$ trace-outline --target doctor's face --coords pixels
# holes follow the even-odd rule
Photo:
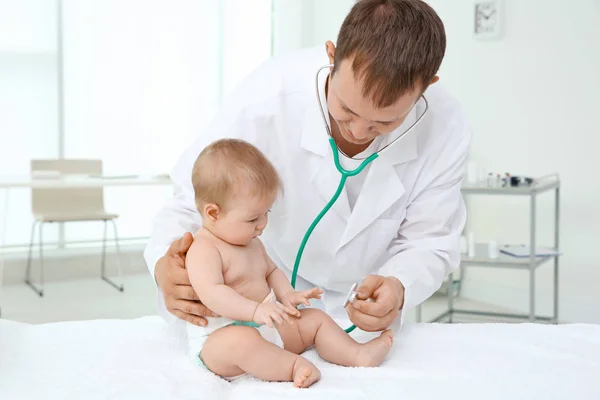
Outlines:
[[[339,134],[346,142],[356,145],[366,145],[378,136],[389,134],[402,124],[420,96],[419,88],[402,96],[391,106],[378,109],[368,97],[364,97],[362,83],[352,70],[351,65],[351,60],[344,60],[337,69],[334,75],[329,77],[327,92],[327,104],[330,116],[339,130]],[[334,130],[336,126],[332,123]]]

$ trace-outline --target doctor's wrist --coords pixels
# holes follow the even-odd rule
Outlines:
[[[398,296],[398,309],[401,311],[404,305],[404,296],[405,290],[404,286],[401,281],[397,278],[392,276],[386,278],[391,281],[396,289],[396,292]]]

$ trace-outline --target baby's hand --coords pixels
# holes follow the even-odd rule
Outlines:
[[[293,323],[289,316],[290,315],[300,317],[300,312],[294,308],[277,303],[260,303],[256,310],[253,317],[253,321],[259,324],[265,324],[272,328],[275,324],[279,325],[283,323],[283,320],[291,324]]]
[[[320,288],[313,288],[308,290],[302,291],[292,291],[284,295],[281,302],[286,306],[292,307],[296,308],[299,304],[303,304],[310,307],[310,303],[308,299],[313,298],[320,299],[323,292]]]

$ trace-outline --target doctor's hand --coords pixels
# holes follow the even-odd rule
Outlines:
[[[206,326],[207,320],[202,317],[209,316],[217,316],[199,302],[199,300],[191,285],[185,265],[185,258],[188,250],[192,243],[193,237],[188,231],[183,237],[173,242],[165,255],[159,259],[155,267],[155,279],[162,292],[167,310],[179,318],[195,325]]]
[[[349,304],[346,309],[352,323],[362,330],[371,332],[384,330],[388,328],[397,316],[404,303],[404,287],[400,281],[394,277],[385,277],[377,275],[371,275],[366,277],[358,289],[356,299],[353,303]],[[366,299],[370,299],[369,303]]]

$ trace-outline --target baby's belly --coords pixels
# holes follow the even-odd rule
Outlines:
[[[252,281],[238,282],[231,285],[228,285],[238,293],[243,296],[251,300],[258,302],[262,302],[270,293],[270,289],[265,279],[264,281]]]

